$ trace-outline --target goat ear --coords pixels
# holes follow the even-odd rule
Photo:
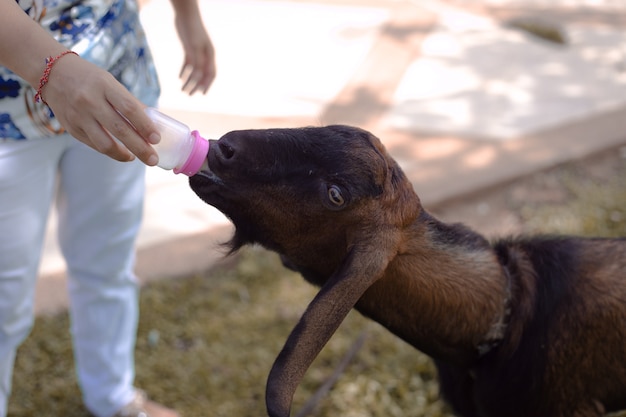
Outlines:
[[[266,386],[266,400],[267,410],[270,417],[285,417],[289,416],[293,395],[306,371],[349,312],[367,289],[376,281],[382,277],[391,258],[395,252],[395,245],[389,245],[389,242],[373,242],[371,240],[351,248],[343,263],[324,285],[310,304],[291,333],[271,369]],[[386,254],[381,248],[391,248]]]

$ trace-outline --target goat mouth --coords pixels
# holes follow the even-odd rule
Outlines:
[[[200,171],[189,178],[189,184],[192,190],[205,202],[212,205],[212,201],[219,192],[221,190],[225,188],[223,180],[208,167],[207,161],[205,161]]]
[[[223,186],[224,184],[223,180],[211,169],[211,165],[214,165],[210,162],[211,156],[214,152],[215,144],[218,142],[214,140],[210,140],[209,151],[205,160],[199,171],[193,176],[194,180],[192,183],[200,183],[200,182],[204,185],[215,184],[213,185]]]
[[[194,177],[197,177],[202,178],[205,183],[208,182],[212,183],[216,185],[223,185],[223,182],[221,178],[212,171],[211,171],[206,162],[205,162],[202,168]]]

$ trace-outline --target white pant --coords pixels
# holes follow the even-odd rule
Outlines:
[[[120,163],[100,154],[67,135],[48,139],[0,142],[0,417],[5,416],[16,349],[29,333],[33,323],[34,290],[49,210],[57,189],[55,183],[58,178],[57,206],[59,217],[59,243],[68,266],[71,324],[77,373],[86,406],[96,416],[109,417],[133,397],[134,364],[133,355],[138,317],[137,286],[133,271],[135,239],[140,226],[143,207],[145,166],[137,160],[131,163]]]

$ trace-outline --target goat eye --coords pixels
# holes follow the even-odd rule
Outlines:
[[[328,188],[328,197],[330,202],[334,205],[338,207],[343,206],[345,203],[341,190],[338,186],[334,185],[333,185]]]

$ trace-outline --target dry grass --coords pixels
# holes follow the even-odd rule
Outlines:
[[[264,384],[271,365],[291,329],[316,291],[296,274],[286,271],[274,254],[253,248],[244,250],[231,265],[193,277],[159,282],[144,288],[141,298],[142,315],[137,344],[137,384],[148,391],[153,398],[177,408],[185,416],[264,416]],[[352,312],[346,321],[313,366],[297,395],[293,409],[298,410],[328,376],[341,358],[363,331],[368,332],[366,341],[329,397],[325,398],[316,415],[369,416],[405,416],[407,410],[414,410],[418,415],[447,416],[437,399],[437,387],[434,381],[434,368],[429,360],[373,323]],[[52,317],[39,318],[32,335],[20,350],[16,368],[10,416],[39,416],[36,410],[47,410],[46,416],[84,417],[72,365],[71,349],[67,335],[68,320],[66,314]]]
[[[264,384],[270,367],[292,327],[316,291],[297,275],[282,268],[276,256],[260,249],[251,248],[245,250],[222,267],[197,276],[154,283],[144,289],[141,298],[142,315],[137,344],[137,383],[156,399],[177,409],[186,417],[216,416],[243,417],[264,415]],[[298,410],[328,376],[360,334],[367,333],[366,341],[330,393],[322,401],[313,415],[354,417],[427,416],[452,416],[438,399],[434,368],[430,360],[373,323],[352,312],[308,372],[295,398],[294,410]],[[614,236],[626,236],[626,172],[624,160],[618,158],[613,171],[603,176],[593,175],[578,165],[561,168],[523,180],[519,187],[511,186],[493,193],[511,193],[509,208],[528,231]],[[38,318],[32,334],[19,351],[9,415],[14,417],[47,416],[85,417],[74,375],[66,313],[53,317]],[[547,198],[531,198],[542,193]]]

